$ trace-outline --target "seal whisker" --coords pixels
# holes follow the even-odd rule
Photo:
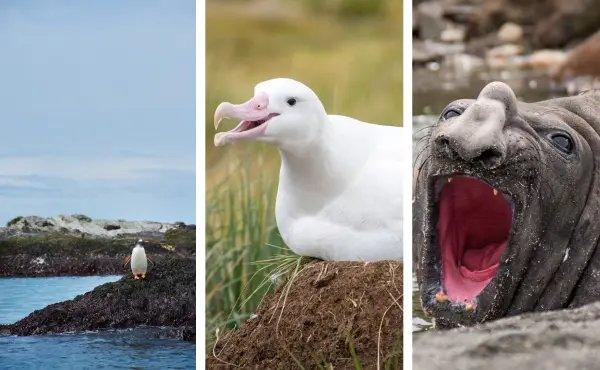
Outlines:
[[[431,133],[431,131],[435,126],[435,124],[427,126],[426,126],[418,130],[413,132],[413,137],[416,133],[417,134],[425,130],[429,130]]]

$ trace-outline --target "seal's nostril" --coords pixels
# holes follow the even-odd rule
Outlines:
[[[472,161],[481,163],[484,167],[489,168],[495,167],[501,160],[503,154],[498,150],[494,148],[490,148],[485,150],[476,158]]]

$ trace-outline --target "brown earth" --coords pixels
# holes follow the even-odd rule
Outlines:
[[[265,298],[255,317],[248,320],[239,328],[222,335],[206,360],[207,369],[298,369],[300,364],[306,369],[315,369],[326,362],[336,369],[355,369],[354,360],[359,361],[363,369],[376,369],[378,362],[384,369],[402,369],[403,287],[403,263],[399,261],[384,261],[372,263],[323,261],[307,265],[296,277],[285,299],[286,284],[279,287],[275,293]],[[357,355],[352,356],[352,347]]]

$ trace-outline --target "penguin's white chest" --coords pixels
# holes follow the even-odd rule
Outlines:
[[[147,261],[145,251],[143,248],[137,247],[132,250],[131,267],[133,274],[140,273],[146,273],[147,269]]]

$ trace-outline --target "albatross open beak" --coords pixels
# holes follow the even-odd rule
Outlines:
[[[253,139],[263,135],[267,125],[268,120],[279,114],[269,112],[267,108],[269,101],[268,95],[263,92],[256,95],[250,100],[242,104],[236,105],[226,102],[220,104],[215,111],[214,121],[215,129],[217,129],[221,121],[226,118],[233,118],[242,120],[238,126],[227,132],[221,132],[216,134],[214,140],[215,146],[219,146],[239,140],[249,139]]]

